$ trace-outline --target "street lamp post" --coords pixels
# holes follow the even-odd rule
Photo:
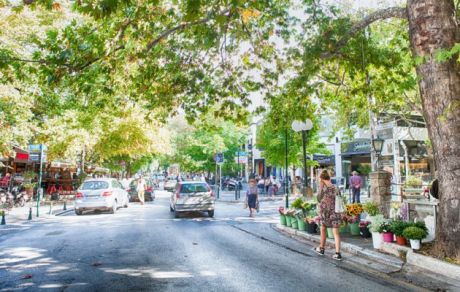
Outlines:
[[[303,176],[304,182],[304,195],[306,195],[307,187],[307,173],[306,152],[306,136],[308,131],[312,129],[313,125],[311,120],[307,118],[305,122],[297,121],[293,121],[291,126],[294,131],[297,132],[301,132],[302,134],[303,154],[304,177]]]
[[[380,170],[380,165],[379,160],[380,156],[383,146],[384,140],[380,138],[377,135],[377,138],[373,138],[372,141],[372,145],[373,149],[375,152],[377,160],[377,170]]]
[[[287,210],[289,207],[289,188],[288,169],[288,130],[286,127],[285,134],[285,191],[286,199],[285,206]]]

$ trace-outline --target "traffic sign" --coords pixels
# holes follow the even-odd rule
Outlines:
[[[216,153],[214,157],[214,160],[217,161],[215,162],[219,164],[224,162],[224,158],[223,153]]]

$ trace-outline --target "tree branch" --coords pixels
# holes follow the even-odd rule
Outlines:
[[[391,8],[382,9],[368,15],[361,20],[355,23],[348,32],[347,34],[340,39],[335,47],[335,50],[332,52],[323,53],[321,57],[325,59],[333,57],[339,54],[339,50],[346,45],[349,40],[360,31],[376,21],[391,18],[396,18],[407,19],[407,12],[406,7],[389,7]]]
[[[191,22],[183,23],[172,28],[164,31],[158,36],[154,39],[150,41],[147,45],[145,52],[146,53],[149,51],[163,39],[176,32],[192,26],[206,23],[214,19],[215,18],[207,17]],[[220,13],[219,15],[222,16],[230,17],[231,15],[230,10],[228,9]]]

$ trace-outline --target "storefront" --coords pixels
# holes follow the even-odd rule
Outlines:
[[[54,161],[46,165],[43,180],[43,185],[46,195],[57,195],[55,196],[71,195],[72,193],[78,186],[79,181],[76,175],[77,167],[76,165],[68,162],[62,161]]]

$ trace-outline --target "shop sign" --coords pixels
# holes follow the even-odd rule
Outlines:
[[[27,153],[16,153],[15,158],[17,160],[29,160],[29,154]]]
[[[333,155],[329,156],[325,155],[313,155],[313,160],[316,161],[321,165],[335,165],[335,156]]]
[[[348,143],[346,143],[342,144],[342,154],[352,155],[355,154],[369,154],[371,151],[371,141],[369,140],[358,140],[360,141],[355,141]]]
[[[28,148],[30,155],[29,160],[35,162],[39,162],[40,160],[40,155],[42,152],[42,162],[46,162],[47,161],[47,157],[46,153],[47,149],[47,146],[42,144],[31,144],[33,145],[29,145]]]

